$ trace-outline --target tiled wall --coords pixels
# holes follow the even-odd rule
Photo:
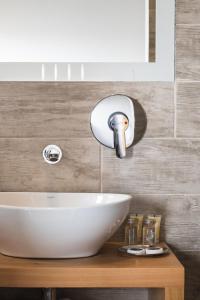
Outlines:
[[[189,194],[184,196],[181,195],[180,200],[179,216],[183,246],[184,251],[181,251],[181,247],[175,243],[176,248],[181,252],[179,256],[186,267],[186,295],[188,300],[196,300],[200,299],[200,246],[200,239],[199,235],[200,229],[200,215],[198,212],[200,205],[200,183],[198,177],[199,152],[197,147],[200,147],[200,57],[200,0],[177,0],[176,29],[176,71],[175,102],[176,108],[175,112],[176,128],[176,136],[183,144],[182,149],[189,147],[189,153],[190,159],[185,159],[184,165],[189,165],[180,175],[180,180],[189,176],[191,180],[187,181],[188,188],[185,192],[184,188],[179,192]],[[176,235],[180,234],[176,230]],[[191,169],[193,174],[189,175],[191,171]],[[177,237],[177,242],[180,237]]]
[[[154,212],[163,214],[162,235],[173,248],[186,267],[186,300],[200,300],[200,189],[200,0],[177,0],[176,75],[176,84],[159,82],[153,83],[12,83],[0,83],[0,163],[1,167],[0,186],[0,191],[57,191],[124,192],[133,194],[132,211],[149,213]],[[129,150],[128,157],[124,160],[117,159],[113,151],[100,146],[91,135],[89,123],[90,113],[97,101],[106,96],[114,93],[124,93],[137,100],[137,140],[144,136],[135,146],[133,150]],[[121,300],[126,299],[145,299],[145,291],[138,291],[134,294],[130,291],[119,290],[74,292],[66,291],[74,299],[92,300],[109,299]],[[41,153],[43,148],[50,143],[54,143],[60,145],[63,151],[63,158],[59,165],[51,166],[44,163]],[[0,290],[0,299],[5,300],[17,299],[22,300],[24,295],[25,299],[39,299],[39,291]],[[123,235],[123,228],[115,235],[115,239],[121,239]],[[145,128],[145,119],[147,119],[147,128]]]

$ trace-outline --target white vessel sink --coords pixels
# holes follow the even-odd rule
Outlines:
[[[108,194],[76,193],[38,193],[0,192],[0,252],[6,255],[18,257],[35,258],[65,258],[86,257],[96,254],[108,238],[109,239],[122,223],[128,213],[131,196],[123,194]]]

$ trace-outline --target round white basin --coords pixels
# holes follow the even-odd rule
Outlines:
[[[128,213],[131,196],[123,194],[83,193],[46,193],[0,192],[0,252],[6,255],[18,257],[37,258],[65,258],[86,257],[96,254],[105,242],[110,238],[123,222]]]

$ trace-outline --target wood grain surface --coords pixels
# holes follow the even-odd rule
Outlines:
[[[179,24],[200,24],[200,4],[199,0],[189,0],[191,1],[185,0],[177,0],[176,3],[176,23]]]
[[[156,288],[171,287],[178,287],[182,288],[184,284],[184,268],[172,252],[169,255],[156,257],[136,257],[120,254],[117,249],[120,245],[116,243],[106,245],[98,255],[92,257],[79,259],[44,260],[22,259],[9,257],[0,255],[0,287],[7,287],[71,287],[110,288],[118,287],[127,288],[144,288],[152,287]]]
[[[81,139],[72,139],[67,137],[64,139],[47,138],[39,139],[30,138],[22,139],[17,138],[15,139],[0,139],[0,162],[1,166],[0,187],[0,191],[27,191],[60,192],[68,191],[75,192],[79,191],[88,192],[100,192],[100,162],[99,158],[100,152],[100,147],[98,143],[91,138]],[[63,155],[62,159],[57,165],[53,166],[45,163],[42,154],[43,148],[49,144],[56,144],[62,149]]]
[[[90,126],[90,116],[93,108],[101,99],[110,95],[120,93],[125,94],[139,102],[148,116],[148,127],[146,133],[146,137],[171,137],[173,134],[173,102],[174,94],[173,83],[161,82],[150,83],[140,82],[92,82],[55,83],[41,82],[0,82],[0,137],[29,138],[33,137],[46,138],[88,138],[92,137]],[[137,126],[143,127],[145,125],[141,116],[141,111],[136,107]]]
[[[179,137],[188,138],[186,137],[193,138],[200,138],[200,117],[199,119],[200,111],[200,103],[199,99],[200,91],[200,82],[194,82],[180,83],[180,81],[177,85],[177,136]]]
[[[200,25],[177,25],[176,28],[176,79],[183,81],[200,81],[200,63],[199,65],[200,57],[200,41],[199,37],[200,33]]]
[[[183,140],[173,139],[169,140],[149,139],[144,139],[134,147],[129,149],[127,152],[127,156],[123,161],[116,158],[115,152],[107,148],[103,148],[103,172],[102,176],[104,192],[115,192],[137,194],[200,194],[200,163],[199,159],[200,145],[200,140]]]

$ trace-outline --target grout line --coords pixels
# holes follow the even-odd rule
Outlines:
[[[14,139],[12,140],[17,139],[15,140],[20,139],[30,139],[45,140],[43,139],[47,140],[51,139],[55,141],[56,140],[76,140],[81,139],[79,140],[88,139],[92,140],[94,138],[90,137],[70,137],[62,136],[64,137],[58,136],[60,137],[52,136],[38,136],[40,137],[34,136],[29,136],[21,137],[19,136],[15,137],[5,136],[2,137],[1,135],[0,140],[3,139]]]
[[[193,141],[198,140],[196,141],[200,140],[200,137],[178,137],[175,139],[180,140],[195,140]]]
[[[177,87],[176,82],[175,80],[174,89],[174,138],[177,138]]]
[[[200,23],[192,24],[190,24],[178,23],[174,25],[178,26],[182,26],[191,27],[200,26]]]
[[[183,84],[188,83],[200,83],[200,80],[190,80],[182,79],[178,79],[177,78],[176,83],[185,83]]]
[[[200,137],[176,137],[176,140],[195,140],[193,141],[198,140],[196,141],[200,140]]]
[[[164,194],[154,193],[151,194],[151,193],[142,194],[144,193],[138,194],[139,193],[132,194],[130,193],[133,197],[138,196],[200,196],[200,195],[199,193],[195,194],[190,193],[186,194],[185,193],[181,194],[180,193],[176,194],[175,192],[175,194],[171,193],[170,194],[168,193]]]
[[[173,252],[177,253],[190,252],[197,253],[195,252],[200,252],[200,250],[191,250],[193,249],[189,250],[185,250],[177,249]]]
[[[56,140],[73,140],[82,139],[80,140],[87,139],[91,139],[93,138],[88,136],[84,137],[70,137],[62,136],[64,137],[48,136],[38,136],[40,137],[35,136],[31,136],[19,137],[21,136],[14,137],[6,136],[2,136],[1,135],[0,140],[7,139],[17,139],[15,140],[22,139],[26,139],[47,140],[51,140],[49,139]],[[200,141],[200,137],[177,137],[171,136],[169,137],[145,137],[141,140],[161,140],[170,140],[189,140]]]
[[[103,190],[103,154],[102,147],[100,144],[100,191],[102,194]]]
[[[176,34],[177,36],[176,27],[176,23],[175,26],[175,32],[174,49],[174,71],[175,75],[174,86],[174,138],[177,138],[177,84],[176,80],[177,68],[177,63],[176,65],[177,59],[177,45]],[[176,19],[176,11],[177,7],[175,7],[175,21]]]
[[[149,34],[150,36],[150,7],[149,7],[150,5],[149,0],[145,0],[145,32],[146,30],[145,39],[145,62],[149,62],[150,56],[149,58],[150,54],[149,45],[150,38]]]
[[[142,140],[198,140],[196,141],[200,140],[200,137],[159,137],[161,138],[157,137],[147,137]]]
[[[144,137],[143,140],[174,140],[175,139],[174,136],[170,136],[172,137]]]

